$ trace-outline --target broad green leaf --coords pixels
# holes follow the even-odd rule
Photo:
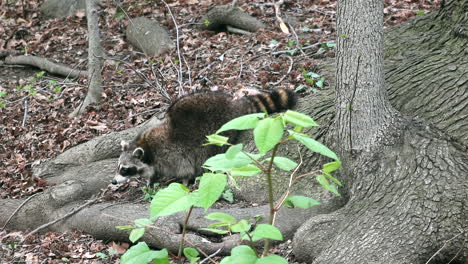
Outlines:
[[[169,186],[157,192],[153,199],[151,203],[150,214],[151,219],[161,216],[165,216],[173,214],[177,212],[184,211],[190,208],[193,204],[193,199],[190,198],[189,191],[184,185],[177,183],[171,183]]]
[[[316,86],[320,88],[323,88],[325,79],[324,77],[321,77],[319,81],[316,82]]]
[[[244,166],[253,162],[249,156],[255,159],[261,158],[259,157],[263,156],[259,154],[255,154],[240,152],[232,159],[227,159],[225,154],[219,154],[214,156],[210,158],[204,163],[203,167],[212,171],[227,171],[233,168],[239,168]],[[245,155],[247,154],[250,156]]]
[[[254,140],[257,147],[260,153],[265,153],[272,149],[282,138],[284,133],[282,120],[279,118],[267,118],[260,121],[257,126],[254,130],[253,135],[254,133]]]
[[[204,144],[205,145],[213,145],[222,146],[228,144],[228,137],[222,136],[215,134],[211,134],[213,135],[206,136],[207,140],[208,143]]]
[[[243,219],[237,223],[231,226],[231,231],[237,233],[248,232],[250,230],[251,226],[252,225],[248,223],[247,220]]]
[[[341,167],[341,162],[339,161],[333,161],[335,162],[330,162],[323,165],[323,171],[326,173],[330,173],[336,170]]]
[[[254,242],[255,241],[261,238],[264,238],[276,240],[283,240],[283,235],[282,237],[281,231],[274,226],[267,224],[259,224],[251,234],[254,238]]]
[[[133,226],[131,225],[126,225],[122,226],[116,226],[116,229],[121,230],[129,230],[133,229]]]
[[[231,169],[231,175],[235,177],[249,177],[253,176],[257,174],[262,171],[258,168],[258,167],[252,164],[249,164],[239,168],[235,168]]]
[[[339,192],[338,191],[334,185],[330,184],[325,175],[320,175],[316,177],[316,179],[321,185],[324,189],[329,191],[339,196],[340,196]]]
[[[197,200],[196,206],[205,208],[206,209],[212,206],[219,198],[223,192],[225,188],[227,181],[227,175],[223,174],[204,173],[201,178],[198,191]]]
[[[134,243],[144,235],[145,229],[146,228],[137,228],[132,230],[129,236],[129,240],[133,243]]]
[[[230,203],[234,203],[234,197],[232,192],[230,188],[226,188],[222,195],[222,198]],[[233,177],[227,177],[230,179]]]
[[[287,200],[287,202],[290,202],[294,207],[298,207],[304,209],[306,209],[316,205],[318,205],[321,203],[317,201],[308,197],[302,196],[289,196]]]
[[[224,131],[231,130],[242,130],[251,129],[256,127],[259,121],[259,119],[265,117],[265,113],[254,113],[256,114],[251,114],[242,116],[234,119],[230,121],[225,124],[217,131],[216,130],[216,134],[218,134]]]
[[[203,230],[212,232],[216,234],[225,235],[223,234],[228,234],[229,232],[230,231],[221,229],[209,228],[199,228],[199,230]]]
[[[222,222],[230,224],[234,224],[238,221],[234,217],[226,213],[220,212],[214,212],[216,213],[211,213],[205,216],[205,218],[210,220]]]
[[[231,255],[229,258],[230,262],[227,263],[240,264],[255,264],[256,260],[258,259],[253,249],[248,246],[244,245],[241,245],[236,247],[231,250]]]
[[[185,257],[189,260],[190,260],[190,264],[194,264],[201,258],[197,257],[199,256],[199,252],[196,249],[192,248],[184,248],[183,252]]]
[[[153,223],[150,219],[146,218],[142,218],[134,220],[136,226],[139,227],[143,227],[152,225]]]
[[[169,264],[168,253],[166,249],[163,249],[159,251],[150,250],[145,242],[139,242],[138,244],[133,246],[127,250],[125,254],[122,255],[120,263],[125,264],[136,264],[147,263],[151,261],[156,260],[152,263],[163,264]]]
[[[225,157],[228,159],[232,159],[236,157],[238,153],[242,151],[243,145],[241,144],[236,144],[238,145],[234,145],[230,147],[229,147],[225,154]]]
[[[303,134],[300,134],[294,131],[290,130],[288,130],[291,136],[303,144],[310,150],[314,152],[320,153],[320,154],[331,158],[335,160],[339,161],[339,159],[336,154],[327,147],[319,142]]]
[[[221,264],[233,264],[231,260],[231,257],[229,256],[224,258],[223,258],[220,263]]]
[[[342,184],[339,180],[334,177],[329,173],[324,172],[324,174],[327,178],[331,180],[336,184],[339,186],[342,186]]]
[[[257,264],[288,264],[288,261],[282,257],[281,257],[277,255],[272,254],[265,257],[259,259],[254,263]]]
[[[284,113],[283,118],[286,122],[297,126],[304,127],[312,127],[319,126],[312,118],[307,115],[295,111],[289,110],[288,110]]]
[[[285,157],[275,157],[273,161],[274,164],[279,168],[283,170],[290,171],[296,168],[298,164],[295,162]],[[269,159],[264,160],[269,162],[271,159],[272,158],[267,158]]]

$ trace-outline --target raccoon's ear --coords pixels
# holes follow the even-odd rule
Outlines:
[[[133,156],[141,160],[143,158],[144,154],[144,150],[140,147],[136,148],[133,152]]]
[[[122,148],[122,151],[127,151],[129,148],[129,142],[124,140],[123,139],[120,143]]]

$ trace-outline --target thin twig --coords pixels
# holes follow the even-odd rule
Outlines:
[[[281,79],[276,82],[271,84],[271,85],[275,86],[279,84],[288,76],[291,71],[293,67],[294,61],[292,57],[290,56],[286,57],[290,59],[290,64],[289,68],[287,72]]]
[[[324,44],[330,43],[331,44],[335,42],[333,41],[326,41],[324,42],[319,42],[305,47],[297,48],[296,49],[304,50],[313,48],[321,45]],[[283,51],[278,51],[270,53],[273,55],[277,55],[289,53],[294,50],[281,50]]]
[[[145,75],[138,70],[134,68],[131,64],[123,60],[115,58],[107,57],[103,57],[104,59],[109,60],[117,61],[123,63],[136,73],[143,81],[152,87],[160,91],[161,95],[166,99],[171,102],[171,98],[167,92],[162,86],[160,87],[155,86]]]
[[[24,102],[24,113],[22,123],[22,127],[24,127],[26,122],[28,111],[28,101],[27,98]]]
[[[435,252],[425,264],[429,264],[431,261],[433,259],[445,248],[450,241],[456,238],[465,232],[466,232],[466,230],[462,230],[460,233],[449,239],[445,241],[443,245],[439,250]]]
[[[166,6],[172,19],[175,26],[176,32],[176,44],[178,56],[179,64],[178,78],[179,86],[179,96],[184,95],[185,93],[183,89],[183,82],[182,78],[183,74],[183,65],[181,57],[180,49],[179,36],[179,29],[174,16],[168,4],[163,0],[162,1]]]
[[[211,258],[215,256],[224,248],[222,247],[217,250],[217,251],[210,255],[206,257],[206,258],[199,262],[199,264],[203,264],[205,262],[209,260],[213,262],[215,261],[211,260],[213,259]]]
[[[182,237],[180,243],[178,253],[178,257],[182,256],[182,253],[184,245],[186,233],[188,222],[194,207],[193,205],[192,205],[187,213],[184,221],[182,233]]]
[[[47,223],[42,225],[30,232],[25,236],[22,238],[22,242],[24,242],[26,238],[45,228],[58,222],[72,215],[93,203],[102,198],[102,194],[101,196],[87,202],[79,207],[75,209],[63,216],[59,218]]]
[[[191,71],[190,67],[185,58],[185,56],[182,56],[183,59],[187,68],[188,79],[189,83],[189,87],[192,87]]]
[[[35,193],[37,194],[34,194],[26,199],[26,200],[22,202],[18,208],[12,213],[3,226],[2,229],[6,229],[5,228],[14,215],[31,199],[40,193]]]
[[[302,54],[303,55],[305,56],[306,55],[304,51],[301,49],[300,48],[300,43],[299,38],[293,26],[289,23],[288,24],[288,25],[291,30],[292,31],[294,36],[295,36],[296,42],[296,49],[298,49]]]

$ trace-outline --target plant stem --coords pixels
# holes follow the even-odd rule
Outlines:
[[[191,206],[186,216],[183,226],[182,236],[179,247],[178,253],[178,257],[180,257],[182,255],[182,251],[184,246],[186,231],[186,230],[191,213],[193,209],[193,206]]]
[[[280,144],[279,142],[278,144],[276,144],[272,151],[271,159],[270,160],[266,174],[266,178],[268,189],[268,195],[270,210],[269,221],[268,223],[272,226],[273,222],[275,211],[273,196],[273,187],[271,173],[274,160],[277,151]],[[270,242],[269,239],[266,239],[264,245],[264,250],[261,256],[265,256],[268,252],[270,246]]]

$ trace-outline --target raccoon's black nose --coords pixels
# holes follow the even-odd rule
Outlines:
[[[114,185],[118,184],[117,183],[117,180],[113,179],[111,183]]]

